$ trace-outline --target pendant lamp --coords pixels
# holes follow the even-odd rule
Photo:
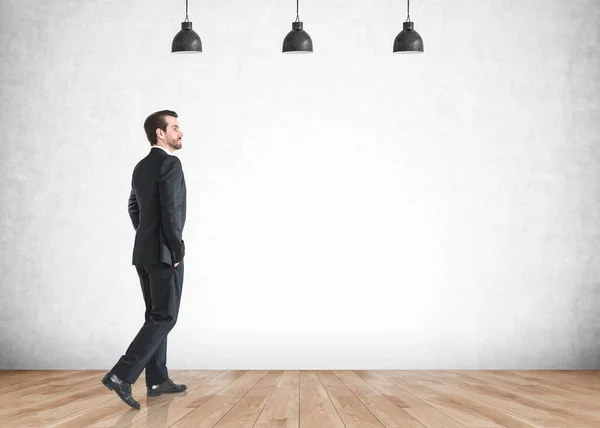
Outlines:
[[[181,30],[177,33],[172,42],[172,53],[185,54],[194,54],[202,52],[202,44],[199,36],[192,28],[192,22],[189,21],[188,16],[188,0],[186,0],[186,14],[185,21],[181,23]]]
[[[421,37],[414,29],[414,24],[410,19],[410,0],[407,0],[407,20],[403,24],[403,29],[396,37],[394,41],[393,48],[393,53],[412,54],[424,53],[423,41]]]
[[[299,0],[297,0],[297,14],[296,19],[292,24],[292,29],[286,36],[283,42],[282,52],[286,54],[307,54],[313,52],[313,45],[310,36],[303,29],[303,22],[300,21],[299,16]]]

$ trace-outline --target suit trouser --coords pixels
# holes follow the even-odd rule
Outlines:
[[[148,265],[135,265],[139,277],[146,306],[145,317],[145,322],[125,353],[111,371],[121,379],[132,384],[136,381],[146,367],[146,386],[160,384],[168,379],[168,371],[166,366],[167,348],[167,336],[176,323],[180,305],[184,273],[184,263],[183,261],[175,268],[164,263]]]

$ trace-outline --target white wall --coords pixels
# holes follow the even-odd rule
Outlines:
[[[204,44],[201,56],[171,56],[169,46],[184,17],[185,1],[1,1],[0,6],[1,246],[0,369],[108,369],[116,362],[143,323],[143,302],[131,255],[134,233],[126,210],[132,167],[150,150],[141,126],[148,113],[165,108],[177,110],[185,137],[181,156],[188,188],[188,221],[184,233],[187,249],[183,300],[178,324],[169,337],[170,369],[393,368],[397,369],[600,368],[600,124],[600,4],[597,0],[412,1],[410,13],[427,51],[421,56],[392,55],[392,43],[406,16],[404,1],[302,0],[299,14],[316,47],[313,56],[283,56],[280,46],[295,17],[295,1],[261,0],[190,1],[190,17]]]

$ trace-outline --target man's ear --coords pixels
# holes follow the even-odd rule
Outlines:
[[[158,128],[157,127],[156,132],[157,139],[164,139],[164,131],[162,129]]]

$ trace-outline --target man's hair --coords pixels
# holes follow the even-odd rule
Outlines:
[[[166,132],[167,123],[164,116],[170,116],[176,118],[178,117],[177,113],[173,111],[167,110],[163,110],[153,113],[147,117],[144,123],[144,129],[148,139],[152,145],[157,144],[157,140],[156,129],[160,129]]]

